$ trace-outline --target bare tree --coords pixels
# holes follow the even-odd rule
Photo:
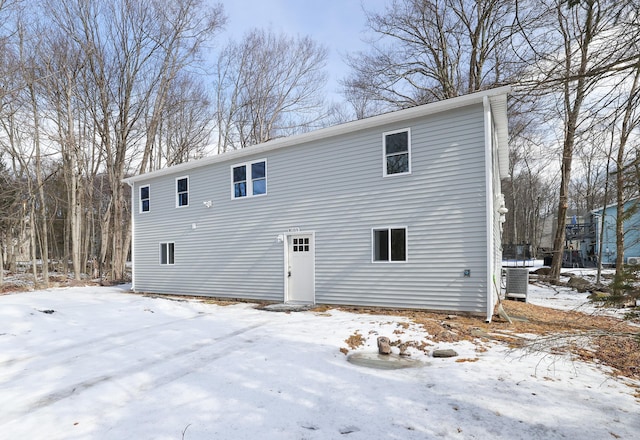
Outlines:
[[[51,28],[47,40],[39,50],[41,57],[40,63],[44,73],[42,83],[42,98],[50,108],[49,120],[55,125],[56,131],[48,136],[58,145],[61,159],[62,173],[66,187],[68,213],[66,220],[69,233],[65,242],[65,248],[70,248],[70,255],[75,279],[80,281],[80,276],[84,271],[85,264],[82,253],[83,221],[85,209],[84,193],[87,173],[84,167],[84,155],[82,151],[82,140],[79,126],[82,110],[78,108],[79,101],[77,97],[80,73],[84,62],[84,56],[67,36],[61,35]]]
[[[239,43],[231,42],[218,56],[217,76],[215,85],[217,110],[216,117],[216,128],[218,132],[218,151],[223,152],[229,149],[242,148],[283,136],[307,130],[322,120],[324,100],[321,92],[326,82],[325,64],[328,50],[308,37],[291,38],[284,35],[276,35],[271,31],[255,29],[249,32]]]
[[[553,184],[555,176],[548,171],[552,158],[543,155],[544,145],[539,133],[534,132],[535,125],[529,120],[515,117],[512,121],[512,129],[510,157],[510,174],[508,179],[503,182],[503,190],[508,211],[506,215],[505,229],[503,235],[503,242],[511,244],[532,244],[535,252],[540,247],[544,228],[547,219],[551,214],[551,207],[554,193]]]
[[[203,83],[192,75],[183,74],[178,76],[169,89],[167,94],[165,108],[161,116],[161,123],[156,135],[157,144],[163,146],[162,150],[158,149],[155,159],[156,168],[187,162],[189,159],[203,157],[206,153],[206,148],[209,143],[211,132],[211,121],[213,117],[210,99]]]
[[[609,144],[609,131],[607,125],[603,124],[593,124],[593,129],[585,132],[576,146],[575,154],[577,161],[569,188],[570,199],[576,215],[585,216],[593,210],[603,205],[603,190],[607,172],[606,165],[607,151],[601,146]]]
[[[514,2],[506,0],[477,1],[473,0],[392,0],[382,13],[367,12],[368,27],[379,39],[370,41],[370,51],[351,55],[346,59],[354,73],[343,82],[346,98],[353,104],[358,116],[370,115],[372,110],[366,110],[366,105],[376,103],[395,108],[402,108],[453,97],[503,83],[509,79],[516,66],[512,24],[515,8]]]
[[[3,160],[3,156],[0,152],[0,287],[1,289],[4,281],[4,271],[7,249],[7,243],[13,239],[11,232],[12,226],[15,224],[16,218],[13,214],[19,205],[18,194],[16,190],[16,184],[12,175]]]
[[[153,74],[151,78],[151,92],[149,98],[149,111],[145,120],[145,148],[139,171],[144,172],[147,166],[151,169],[153,165],[150,158],[153,147],[161,138],[157,136],[168,106],[169,95],[174,88],[173,104],[183,108],[188,112],[190,107],[193,113],[206,107],[207,103],[202,90],[190,89],[186,82],[195,83],[194,78],[187,79],[184,71],[197,61],[204,43],[219,31],[226,20],[220,6],[205,8],[203,0],[179,0],[168,3],[162,2],[153,2],[153,16],[151,22],[155,24],[155,33],[152,37],[158,45],[154,50],[153,57],[158,57],[162,62],[153,67]],[[202,140],[201,136],[205,129],[201,118],[191,121],[192,131],[196,137],[192,139],[181,139],[186,143]],[[178,101],[175,92],[175,87],[181,87],[188,92],[193,100],[185,99]],[[196,121],[200,121],[200,127],[193,130]],[[182,136],[190,131],[184,131],[174,136]],[[180,126],[171,125],[173,129],[180,131]],[[171,138],[174,133],[167,133]]]
[[[624,222],[631,217],[638,208],[636,204],[633,209],[624,209],[629,198],[628,194],[630,189],[634,198],[638,196],[638,188],[636,167],[631,167],[631,178],[627,180],[624,176],[628,174],[627,145],[633,132],[640,126],[640,113],[637,108],[640,103],[640,55],[636,66],[630,73],[629,77],[623,83],[626,90],[620,110],[620,122],[618,151],[615,162],[617,170],[616,175],[616,205],[617,209],[616,222],[616,273],[622,272],[625,246],[624,239]]]
[[[536,63],[530,70],[530,80],[521,81],[525,85],[530,84],[529,93],[537,94],[537,99],[544,99],[543,94],[550,94],[558,100],[551,100],[551,108],[560,109],[557,120],[562,120],[560,175],[556,230],[553,245],[553,259],[550,277],[555,281],[559,279],[565,241],[565,224],[569,202],[569,186],[576,142],[596,119],[594,115],[606,108],[607,96],[595,92],[603,80],[612,74],[611,66],[624,57],[628,45],[614,38],[620,30],[620,16],[624,11],[625,5],[605,0],[587,0],[571,7],[565,0],[549,0],[538,4],[542,11],[540,16],[544,18],[539,32],[530,35],[523,33],[536,55]]]
[[[103,264],[111,262],[110,278],[122,280],[131,232],[126,212],[129,208],[126,191],[120,181],[134,169],[133,161],[138,153],[142,154],[140,167],[143,171],[148,168],[170,88],[180,72],[195,63],[202,44],[224,21],[221,7],[206,8],[203,0],[179,0],[170,4],[154,0],[91,0],[62,0],[47,2],[46,7],[53,24],[67,37],[85,58],[77,89],[79,98],[93,121],[92,133],[95,137],[107,178],[110,195],[102,209],[100,259]]]

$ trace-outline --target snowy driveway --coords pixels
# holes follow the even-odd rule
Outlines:
[[[377,335],[419,341],[428,337],[421,328],[400,318],[353,314],[339,311],[287,313],[263,312],[248,304],[222,306],[131,295],[117,288],[92,287],[60,289],[0,296],[0,439],[318,439],[476,439],[635,438],[640,432],[640,405],[632,396],[633,390],[613,380],[591,366],[556,358],[521,357],[497,346],[481,352],[471,343],[438,346],[455,348],[461,355],[457,359],[431,359],[416,351],[413,356],[430,364],[422,368],[390,371],[369,369],[349,364],[339,349],[346,346],[345,340],[357,331],[368,341],[362,350],[374,351]]]

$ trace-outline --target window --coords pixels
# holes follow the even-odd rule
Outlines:
[[[174,265],[174,242],[169,242],[167,243],[160,243],[160,265]]]
[[[407,228],[402,227],[390,228],[374,229],[372,232],[372,240],[373,244],[372,255],[374,262],[388,262],[407,261]]]
[[[266,161],[262,161],[251,164],[252,194],[255,195],[259,195],[266,194]]]
[[[147,185],[145,186],[141,186],[140,189],[140,212],[149,212],[150,210],[150,187],[151,186]]]
[[[384,176],[407,174],[411,173],[411,156],[410,133],[410,129],[404,129],[398,131],[383,133],[383,150],[384,154],[383,173]]]
[[[310,250],[309,238],[293,238],[293,252],[309,252]]]
[[[266,160],[262,160],[243,164],[232,166],[232,198],[238,198],[262,195],[267,194]]]
[[[235,167],[233,169],[233,178],[234,194],[234,198],[243,197],[247,196],[246,189],[246,165]]]
[[[179,207],[188,206],[188,194],[189,190],[188,186],[188,177],[176,178],[176,191],[177,191],[176,195],[177,197],[176,202],[176,206]]]

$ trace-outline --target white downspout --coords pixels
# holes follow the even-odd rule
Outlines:
[[[493,225],[494,211],[493,188],[493,158],[492,135],[492,118],[490,102],[488,97],[484,95],[483,99],[484,121],[485,164],[485,185],[486,207],[486,226],[487,236],[486,259],[486,298],[487,307],[486,311],[487,315],[486,321],[491,323],[495,303],[493,285],[494,258],[494,230]]]
[[[135,292],[135,254],[134,256],[135,248],[135,205],[134,201],[135,195],[134,188],[136,184],[129,182],[128,183],[131,188],[131,229],[132,233],[131,244],[131,271],[132,281],[131,290]]]

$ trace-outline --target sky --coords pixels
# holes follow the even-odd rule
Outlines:
[[[640,402],[634,396],[633,384],[608,375],[605,367],[558,355],[522,351],[492,342],[433,343],[423,327],[399,316],[358,314],[337,310],[279,313],[257,309],[249,302],[224,306],[193,300],[162,298],[128,293],[129,285],[110,287],[73,287],[0,295],[0,439],[60,440],[109,439],[203,440],[208,439],[316,440],[535,439],[633,439],[640,433]],[[425,343],[428,353],[410,347],[411,368],[388,370],[370,368],[350,362],[343,352],[366,359],[377,359],[377,336],[381,335],[407,342]],[[531,303],[574,309],[587,300],[587,294],[564,288],[551,289],[530,285],[529,296]],[[453,358],[433,358],[429,353],[436,348],[453,348],[459,355]],[[364,344],[355,348],[346,344],[353,335],[360,335]],[[377,362],[402,362],[395,346],[391,356]]]
[[[382,11],[389,0],[222,0],[218,0],[223,6],[228,19],[226,29],[220,36],[223,42],[229,38],[240,39],[245,32],[256,27],[267,28],[293,36],[310,36],[316,41],[326,46],[329,50],[328,65],[329,80],[327,94],[336,95],[339,90],[339,80],[347,75],[348,69],[343,60],[346,53],[367,49],[362,40],[366,35],[365,28],[366,21],[361,2],[367,10]]]

